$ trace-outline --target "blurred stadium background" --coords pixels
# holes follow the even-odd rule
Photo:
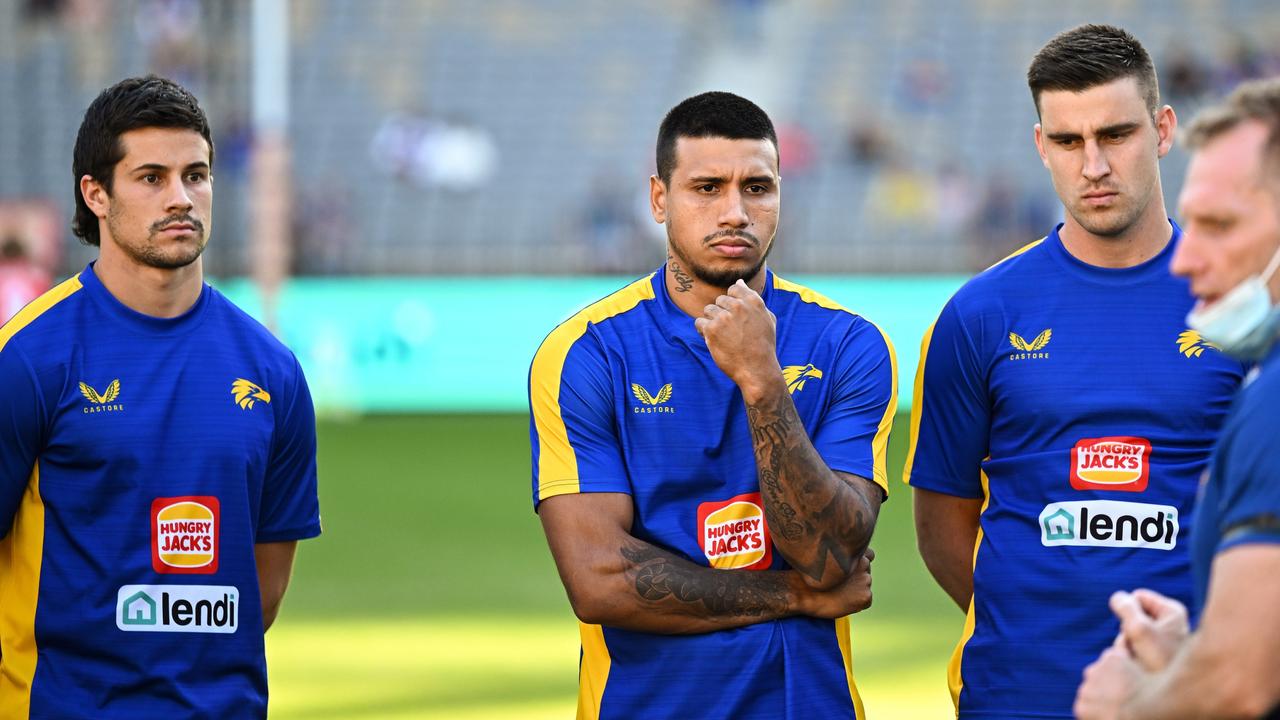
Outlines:
[[[577,654],[576,628],[530,506],[524,380],[535,345],[559,319],[661,262],[663,234],[647,217],[645,190],[657,124],[670,105],[703,89],[727,89],[751,97],[772,114],[781,134],[785,204],[773,267],[879,322],[897,342],[906,411],[920,336],[946,298],[968,275],[1046,231],[1061,213],[1031,142],[1034,112],[1022,77],[1031,54],[1054,33],[1082,22],[1115,22],[1138,34],[1155,57],[1165,98],[1184,118],[1242,78],[1280,73],[1280,9],[1267,0],[968,0],[619,0],[0,0],[0,315],[34,288],[76,272],[94,255],[71,237],[71,150],[83,110],[99,90],[122,77],[153,71],[177,79],[198,94],[211,118],[217,150],[214,230],[205,268],[214,283],[273,327],[302,358],[320,409],[321,487],[326,535],[304,545],[282,619],[269,635],[273,718],[565,718],[572,714]],[[870,715],[892,719],[949,715],[943,670],[963,619],[928,578],[915,553],[908,494],[900,490],[886,506],[876,538],[876,606],[854,622],[855,669]],[[1172,209],[1186,160],[1177,147],[1164,163],[1165,193]],[[891,446],[893,471],[900,470],[907,425],[900,414]]]

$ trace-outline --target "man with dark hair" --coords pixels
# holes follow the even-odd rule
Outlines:
[[[668,230],[668,262],[658,271],[587,307],[551,332],[533,359],[530,375],[533,499],[582,633],[578,718],[862,718],[863,712],[851,675],[849,615],[870,605],[870,538],[886,489],[885,447],[896,403],[896,367],[890,342],[874,325],[815,292],[779,278],[764,265],[777,228],[780,197],[777,147],[772,123],[761,109],[743,98],[717,91],[677,104],[662,123],[650,193],[652,216]]]
[[[1197,511],[1192,550],[1199,622],[1195,633],[1188,633],[1188,614],[1182,602],[1150,590],[1114,593],[1109,604],[1121,621],[1121,636],[1085,673],[1074,710],[1085,720],[1120,718],[1280,718],[1280,677],[1275,668],[1280,648],[1280,492],[1280,449],[1274,440],[1280,423],[1280,240],[1280,78],[1244,83],[1220,106],[1207,110],[1192,123],[1185,142],[1194,151],[1179,204],[1187,231],[1172,260],[1172,271],[1189,279],[1198,301],[1186,321],[1227,353],[1257,364],[1232,408],[1216,446]]]
[[[266,717],[267,695],[263,633],[276,616],[289,579],[297,541],[320,533],[316,484],[314,412],[305,380],[296,358],[267,331],[203,281],[200,257],[208,237],[212,199],[212,150],[207,121],[195,98],[173,82],[152,76],[125,80],[103,91],[86,112],[74,150],[77,209],[75,231],[100,250],[96,262],[35,300],[0,330],[0,575],[0,718]]]
[[[1189,286],[1167,269],[1182,232],[1165,216],[1158,162],[1172,146],[1177,120],[1171,107],[1159,105],[1152,61],[1137,40],[1119,28],[1089,24],[1058,35],[1034,57],[1027,76],[1040,121],[1034,128],[1035,144],[1066,212],[1062,225],[974,278],[949,301],[923,340],[905,478],[914,490],[918,542],[923,559],[938,583],[969,616],[947,676],[961,718],[1012,717],[1070,717],[1078,673],[1114,636],[1116,626],[1103,607],[1110,592],[1138,581],[1185,599],[1191,590],[1187,533],[1196,484],[1244,369],[1186,326]]]

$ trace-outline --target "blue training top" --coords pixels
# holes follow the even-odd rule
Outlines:
[[[635,509],[633,535],[696,564],[728,571],[775,570],[789,567],[773,547],[764,516],[751,433],[742,396],[736,385],[719,369],[690,318],[666,294],[665,267],[579,312],[552,332],[535,355],[530,372],[531,435],[534,503],[565,493],[609,492],[630,494]],[[642,633],[619,628],[583,625],[578,718],[785,720],[863,717],[852,675],[848,617],[837,621],[791,616],[730,630],[683,636]],[[896,369],[891,344],[876,326],[822,296],[767,272],[763,301],[777,317],[777,354],[799,415],[815,447],[831,469],[859,475],[886,489],[885,446],[896,405]]]
[[[912,487],[983,501],[974,565],[974,594],[964,632],[949,669],[950,688],[962,718],[1072,717],[1072,704],[1082,671],[1113,640],[1119,628],[1106,603],[1112,591],[1146,586],[1187,602],[1192,588],[1187,540],[1197,481],[1242,375],[1242,366],[1186,329],[1185,317],[1193,302],[1187,282],[1170,274],[1168,265],[1181,232],[1174,226],[1170,242],[1156,257],[1132,268],[1110,269],[1084,264],[1063,248],[1058,229],[972,279],[948,302],[923,342],[912,417],[912,436],[904,478]]]
[[[261,607],[254,544],[296,540],[319,535],[314,414],[306,383],[295,357],[266,330],[207,284],[191,310],[173,320],[144,316],[124,306],[103,287],[91,266],[34,301],[0,330],[0,564],[0,716],[7,718],[266,717],[267,688]]]

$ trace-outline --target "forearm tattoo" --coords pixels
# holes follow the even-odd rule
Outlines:
[[[638,596],[648,603],[671,608],[673,603],[684,603],[684,609],[700,616],[760,618],[780,616],[787,611],[787,590],[785,578],[779,573],[763,572],[733,572],[701,567],[641,541],[632,541],[621,547],[621,555],[628,561],[627,572]]]
[[[692,287],[694,281],[680,265],[676,261],[670,253],[668,255],[668,263],[672,270],[673,276],[677,285],[676,292],[688,292]]]
[[[858,562],[870,540],[874,515],[865,495],[829,469],[813,447],[789,395],[747,407],[757,462],[759,481],[769,530],[777,540],[779,550],[793,567],[810,578],[821,580],[830,556],[843,573],[849,573]]]

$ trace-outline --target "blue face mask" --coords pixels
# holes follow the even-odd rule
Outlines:
[[[1219,346],[1224,352],[1244,360],[1256,361],[1265,357],[1280,333],[1280,308],[1273,303],[1267,284],[1280,262],[1280,250],[1276,250],[1263,273],[1248,277],[1207,309],[1197,304],[1187,316],[1188,326],[1207,340]]]

